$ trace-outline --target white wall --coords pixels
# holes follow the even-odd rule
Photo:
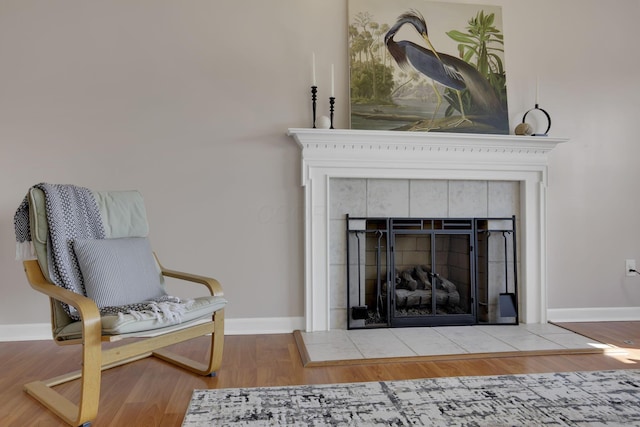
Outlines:
[[[37,182],[72,183],[99,190],[137,188],[146,198],[154,248],[166,266],[218,277],[230,301],[226,316],[232,324],[248,318],[297,319],[303,315],[302,197],[298,148],[285,134],[287,128],[310,126],[309,88],[311,76],[311,52],[315,51],[322,112],[326,111],[331,63],[336,67],[336,127],[348,127],[348,80],[346,34],[347,0],[241,0],[224,2],[209,0],[100,0],[0,0],[0,293],[0,328],[48,322],[47,299],[31,290],[14,255],[13,213],[29,187]],[[640,306],[640,278],[624,278],[624,258],[640,259],[640,197],[636,188],[640,150],[633,123],[640,117],[635,25],[640,9],[638,0],[528,0],[492,1],[503,6],[510,113],[513,128],[534,102],[536,77],[539,82],[540,103],[553,117],[552,135],[572,138],[552,153],[548,194],[549,236],[549,307],[554,309],[625,308]]]
[[[638,195],[640,146],[635,125],[640,113],[640,84],[636,76],[640,61],[630,44],[633,37],[630,31],[640,14],[640,2],[631,0],[616,2],[589,1],[585,2],[550,2],[544,29],[548,38],[539,64],[544,70],[545,94],[540,97],[553,113],[557,132],[570,137],[572,142],[557,149],[551,156],[548,218],[549,222],[549,306],[554,309],[596,307],[633,307],[640,310],[640,277],[628,278],[624,275],[625,258],[640,259],[640,199]]]

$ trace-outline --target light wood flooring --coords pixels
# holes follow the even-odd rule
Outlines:
[[[308,368],[303,367],[293,334],[232,336],[226,336],[223,364],[218,376],[212,378],[193,375],[154,358],[149,358],[104,372],[101,389],[102,393],[99,414],[94,426],[180,426],[193,390],[197,388],[227,388],[392,380],[450,376],[489,375],[611,369],[640,369],[640,322],[608,322],[560,324],[582,335],[629,350],[627,355],[583,354],[504,357],[443,361],[351,365]],[[77,346],[61,347],[50,341],[0,343],[0,361],[3,371],[0,381],[0,426],[61,426],[66,425],[22,391],[22,385],[32,380],[52,377],[78,368],[79,356]],[[196,357],[206,346],[206,339],[199,339],[179,346],[181,352]],[[57,387],[70,398],[77,396],[77,385],[73,383]]]

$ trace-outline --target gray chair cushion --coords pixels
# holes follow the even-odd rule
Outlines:
[[[155,319],[146,319],[140,320],[129,314],[111,315],[101,317],[103,335],[136,334],[137,337],[142,332],[157,333],[163,330],[171,329],[187,325],[191,322],[211,316],[215,312],[225,307],[228,301],[223,297],[217,296],[204,296],[195,298],[192,304],[189,305],[182,317],[182,323],[177,325],[173,324],[168,325]],[[82,327],[82,322],[75,321],[56,331],[56,340],[63,341],[81,337]]]

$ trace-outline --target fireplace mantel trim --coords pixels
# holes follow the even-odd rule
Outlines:
[[[469,134],[434,132],[430,133],[421,132],[376,131],[366,130],[293,128],[288,130],[288,135],[293,137],[301,147],[310,148],[314,146],[327,148],[347,150],[357,148],[396,150],[401,149],[418,150],[457,151],[464,150],[490,151],[494,152],[502,151],[506,153],[521,152],[540,154],[549,152],[560,142],[567,142],[566,138],[481,134]]]
[[[546,322],[546,194],[548,153],[558,144],[569,140],[564,138],[534,137],[521,136],[349,130],[325,130],[302,128],[292,128],[287,132],[301,148],[301,168],[302,184],[305,188],[305,319],[307,332],[330,330],[329,241],[329,182],[331,178],[373,178],[471,180],[500,180],[521,182],[521,227],[520,231],[522,276],[521,320],[526,323]]]

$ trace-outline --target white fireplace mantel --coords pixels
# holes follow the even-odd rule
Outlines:
[[[330,204],[329,179],[334,178],[363,178],[520,181],[521,212],[519,238],[521,249],[520,261],[522,270],[519,286],[520,296],[520,319],[525,323],[539,323],[547,321],[546,226],[546,213],[547,157],[549,152],[559,143],[566,142],[566,138],[535,137],[500,135],[461,134],[384,131],[298,129],[288,131],[301,148],[302,184],[305,188],[305,319],[307,331],[328,331],[330,326],[329,245],[329,208]]]

